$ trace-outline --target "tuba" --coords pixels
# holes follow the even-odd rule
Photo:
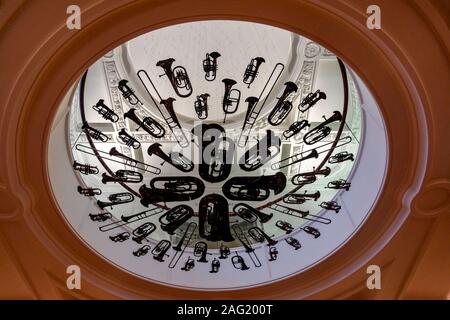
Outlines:
[[[286,82],[285,85],[286,86],[282,95],[278,99],[278,101],[275,106],[270,113],[268,117],[268,121],[271,125],[276,126],[280,125],[285,119],[288,115],[292,108],[292,103],[286,99],[290,96],[289,95],[297,91],[298,89],[297,85],[292,82]]]
[[[210,53],[206,53],[206,59],[203,60],[203,69],[205,73],[205,80],[210,81],[211,81],[215,80],[217,72],[217,58],[221,56],[220,53],[214,51]]]
[[[203,120],[207,118],[208,116],[208,106],[207,99],[210,95],[206,93],[205,94],[201,94],[197,96],[196,100],[194,103],[194,108],[197,115],[199,119]]]
[[[294,229],[295,228],[291,224],[287,222],[282,220],[278,220],[275,225],[282,230],[286,232],[286,234],[290,234]]]
[[[107,221],[107,220],[112,218],[112,214],[108,212],[104,212],[106,213],[93,214],[89,213],[89,218],[90,216],[91,221],[99,222],[103,222]]]
[[[166,162],[167,162],[176,168],[183,172],[189,172],[193,170],[194,166],[191,160],[190,160],[181,153],[179,152],[171,152],[167,155],[161,148],[161,144],[155,143],[148,147],[147,152],[149,156],[154,155],[159,157]]]
[[[226,117],[228,114],[232,114],[236,112],[239,105],[241,93],[238,89],[232,89],[232,88],[236,83],[236,81],[231,79],[227,78],[222,80],[225,86],[225,91],[223,101],[224,120],[224,124],[226,121]]]
[[[93,197],[91,196],[101,195],[102,193],[101,189],[97,188],[83,188],[80,186],[78,186],[77,189],[78,193],[87,197]]]
[[[163,126],[156,120],[151,117],[146,117],[142,120],[140,120],[138,116],[136,114],[136,109],[132,108],[131,108],[124,114],[124,118],[128,118],[137,124],[138,126],[137,130],[141,129],[142,128],[149,134],[156,138],[160,138],[164,136],[165,134],[165,130]]]
[[[211,268],[210,273],[218,273],[219,271],[220,265],[220,261],[216,258],[214,258],[211,264]]]
[[[332,116],[327,119],[324,115],[323,117],[325,120],[317,126],[309,131],[303,136],[303,140],[307,145],[311,145],[319,141],[320,141],[326,137],[331,133],[331,129],[328,125],[332,123],[337,121],[341,121],[343,119],[341,113],[338,111],[334,111]]]
[[[319,89],[312,93],[312,92],[307,95],[301,102],[298,107],[300,112],[304,113],[317,103],[319,100],[328,98],[327,97],[327,96],[323,91],[322,93]]]
[[[147,222],[143,224],[134,229],[132,233],[133,235],[132,240],[138,243],[139,244],[141,244],[143,240],[147,240],[146,239],[152,232],[156,230],[156,225],[150,222]]]
[[[73,165],[73,169],[80,172],[82,174],[86,175],[93,174],[97,174],[99,173],[99,169],[95,166],[92,166],[88,164],[83,164],[79,163],[76,161],[74,161]]]
[[[246,265],[245,261],[242,256],[240,256],[236,251],[236,255],[232,257],[232,263],[234,268],[240,270],[245,271],[243,270],[247,270],[250,268]]]
[[[269,261],[274,261],[276,260],[279,253],[276,247],[270,247],[269,251],[269,255],[270,257]]]
[[[198,262],[206,263],[209,261],[206,259],[208,247],[205,241],[200,241],[196,243],[194,247],[194,256],[199,258]]]
[[[104,202],[99,200],[98,199],[97,204],[102,210],[106,207],[111,207],[112,210],[113,206],[128,203],[134,201],[134,195],[128,192],[124,192],[122,193],[117,193],[109,195],[108,198],[109,202]]]
[[[126,146],[131,147],[134,149],[139,149],[141,145],[141,143],[126,132],[124,128],[123,128],[119,131],[118,136],[119,138]]]
[[[329,201],[327,202],[322,202],[319,206],[326,210],[332,210],[336,212],[336,213],[340,213],[339,212],[342,207],[335,201]]]
[[[138,183],[142,182],[143,178],[142,174],[138,172],[129,170],[117,170],[113,176],[109,176],[108,174],[104,173],[102,175],[102,183],[105,184],[109,182],[114,182],[114,183],[118,182],[129,183]]]
[[[288,139],[295,135],[305,128],[310,126],[309,122],[306,120],[300,120],[302,121],[297,121],[291,124],[289,128],[283,132],[283,134],[284,138]]]
[[[164,256],[170,256],[166,254],[168,250],[169,250],[171,246],[171,242],[167,240],[161,240],[154,248],[151,253],[152,253],[154,259],[160,262],[164,262]]]
[[[172,69],[172,65],[175,60],[176,59],[170,58],[158,61],[155,65],[160,67],[164,70],[164,74],[160,75],[160,77],[167,76],[173,88],[178,96],[183,97],[187,97],[191,95],[193,90],[191,84],[189,77],[185,68],[181,66],[178,66]],[[186,92],[181,92],[180,89],[184,89],[182,90]]]
[[[244,156],[241,157],[239,165],[242,170],[247,171],[253,171],[258,169],[271,160],[279,154],[280,150],[281,141],[271,130],[267,130],[265,135],[262,139],[258,140],[257,144],[245,152]],[[262,149],[262,152],[259,151]]]
[[[354,157],[353,153],[349,153],[346,151],[344,151],[331,156],[330,159],[327,161],[331,164],[340,163],[348,160],[353,161],[354,161]]]
[[[257,242],[263,243],[266,240],[269,246],[273,246],[279,242],[275,240],[274,240],[265,233],[261,228],[257,227],[253,227],[248,230],[249,235]]]
[[[186,205],[178,205],[169,210],[159,218],[161,229],[171,235],[173,235],[176,229],[177,229],[192,217],[194,213],[192,208]]]
[[[295,248],[295,250],[299,250],[301,248],[301,244],[300,243],[296,238],[290,237],[286,239],[286,242],[291,246]]]
[[[273,190],[274,194],[278,194],[283,191],[286,186],[286,176],[281,172],[277,172],[276,174],[264,176],[256,176],[234,177],[228,180],[222,187],[223,194],[230,200],[249,201],[262,201],[268,199],[270,195],[270,190]]]
[[[151,249],[149,245],[145,245],[141,247],[135,251],[133,251],[133,255],[137,257],[140,257],[146,255],[149,251]]]
[[[81,129],[85,132],[85,134],[95,140],[100,141],[105,143],[106,142],[109,140],[108,136],[100,131],[89,126],[87,122],[84,122]]]
[[[273,216],[273,214],[266,214],[260,211],[255,209],[248,205],[244,203],[240,203],[236,205],[233,208],[234,213],[240,217],[244,220],[250,223],[255,223],[259,218],[260,223],[265,223],[269,221]]]
[[[325,188],[334,189],[344,189],[348,192],[351,186],[351,183],[343,179],[339,179],[337,180],[336,180],[329,182]]]
[[[247,66],[243,76],[243,83],[248,84],[248,88],[250,88],[250,86],[256,78],[260,65],[265,62],[265,59],[261,57],[258,57],[251,59],[250,63]]]
[[[229,223],[229,213],[227,200],[219,194],[210,194],[200,199],[199,210],[199,236],[210,241],[224,241],[226,242],[235,241],[231,234]]]
[[[141,104],[142,106],[142,103],[139,99],[134,92],[134,90],[129,87],[127,83],[128,83],[128,80],[122,79],[124,80],[120,80],[118,84],[118,88],[122,95],[125,100],[127,101],[132,105],[136,105]]]
[[[107,106],[104,104],[104,100],[102,99],[100,99],[97,103],[96,105],[92,106],[92,110],[93,109],[98,112],[97,113],[101,115],[103,119],[108,120],[114,123],[118,122],[119,118],[119,116],[112,110]]]

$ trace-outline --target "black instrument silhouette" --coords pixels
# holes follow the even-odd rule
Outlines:
[[[116,221],[109,224],[104,225],[98,228],[102,232],[104,232],[109,231],[130,224],[150,217],[161,213],[165,211],[164,210],[160,208],[157,207],[152,209],[143,211],[138,213],[126,216],[121,215],[121,219],[120,221]]]
[[[276,247],[270,247],[269,250],[269,257],[270,255],[269,261],[273,261],[277,260],[278,255],[279,253]]]
[[[240,224],[234,224],[230,227],[232,228],[234,232],[236,237],[243,246],[244,247],[247,254],[248,254],[252,261],[256,268],[257,267],[261,267],[261,263],[259,259],[251,245],[251,243],[248,239],[243,231],[239,225]]]
[[[290,125],[290,127],[286,130],[283,133],[284,138],[288,139],[297,134],[302,130],[305,128],[310,126],[309,122],[306,120],[302,120],[300,121],[296,121]]]
[[[342,114],[338,111],[334,111],[332,116],[328,119],[324,116],[322,117],[326,120],[324,121],[314,128],[310,130],[303,136],[303,140],[305,144],[310,145],[311,145],[319,141],[320,141],[326,137],[331,133],[331,129],[329,126],[332,122],[342,121]]]
[[[194,222],[190,222],[184,230],[184,232],[177,245],[173,247],[175,253],[172,258],[168,266],[171,269],[175,268],[182,255],[183,255],[193,236],[193,235],[197,228],[197,224]]]
[[[124,192],[122,193],[117,193],[109,195],[108,198],[109,202],[104,202],[99,200],[98,199],[97,204],[102,210],[106,207],[110,207],[112,210],[114,206],[129,203],[133,201],[134,201],[134,195],[128,192]]]
[[[200,241],[196,243],[194,247],[194,256],[199,258],[197,261],[197,262],[206,263],[209,261],[206,259],[208,247],[206,242],[202,241]]]
[[[222,242],[219,250],[220,254],[219,259],[225,259],[230,255],[230,251],[229,247],[225,246]]]
[[[296,84],[292,82],[285,82],[285,89],[282,95],[278,99],[278,101],[275,106],[270,113],[268,117],[268,121],[271,125],[276,126],[280,125],[286,118],[292,109],[292,102],[287,100],[290,95],[298,90],[298,88]]]
[[[231,234],[229,222],[229,209],[227,200],[222,196],[218,194],[209,194],[201,199],[199,205],[199,236],[210,241],[224,241],[226,242],[235,241]]]
[[[134,229],[132,233],[133,235],[132,240],[138,243],[139,244],[141,244],[143,240],[147,240],[146,239],[152,232],[156,230],[156,225],[150,222],[146,222]]]
[[[264,176],[256,176],[234,177],[229,179],[222,187],[223,194],[230,200],[251,201],[260,201],[267,200],[270,195],[270,189],[275,193],[273,194],[278,194],[283,191],[286,186],[286,176],[281,172],[277,172],[276,174]]]
[[[278,155],[280,151],[281,140],[270,130],[266,130],[266,135],[257,142],[255,146],[246,151],[244,155],[240,158],[239,164],[240,168],[245,171],[253,171],[258,169]]]
[[[196,100],[194,103],[194,109],[199,119],[203,120],[207,118],[208,116],[208,104],[207,100],[210,95],[206,93],[205,94],[201,94],[197,96]]]
[[[338,179],[340,180],[336,180],[329,182],[325,188],[334,189],[343,189],[347,191],[349,191],[350,187],[351,187],[351,183],[343,179]]]
[[[175,230],[177,229],[192,217],[194,213],[192,208],[186,205],[178,205],[169,210],[158,219],[161,225],[161,229],[171,235],[174,234]]]
[[[142,182],[143,178],[142,174],[138,172],[129,170],[117,170],[113,176],[111,176],[105,173],[102,174],[102,183],[105,184],[109,182],[113,182],[115,183],[119,182],[128,183],[138,183]]]
[[[280,213],[299,218],[319,223],[326,224],[330,224],[331,220],[330,219],[315,215],[309,214],[309,211],[302,211],[298,209],[295,209],[287,207],[283,205],[276,204],[272,204],[270,208]]]
[[[211,268],[210,273],[218,273],[220,268],[220,261],[216,258],[214,258],[211,264]]]
[[[305,193],[308,191],[306,191],[302,194],[289,194],[283,197],[283,201],[284,203],[293,204],[301,204],[305,202],[305,201],[309,199],[313,199],[314,201],[318,201],[317,200],[320,196],[321,195],[319,191],[317,191],[314,193],[309,193],[311,194]]]
[[[243,78],[243,83],[248,84],[248,88],[250,88],[250,86],[256,78],[258,74],[258,71],[261,65],[261,64],[265,62],[265,59],[261,57],[258,57],[251,59],[250,63],[247,66],[244,73]]]
[[[124,128],[123,128],[119,131],[118,136],[121,142],[123,142],[126,146],[131,147],[134,149],[139,149],[141,145],[141,143],[126,132]]]
[[[226,122],[226,118],[228,114],[232,114],[236,112],[239,105],[241,94],[241,92],[237,89],[232,89],[232,88],[236,83],[236,81],[231,79],[223,79],[222,82],[224,83],[225,87],[225,91],[223,101],[222,103],[224,115],[224,123]]]
[[[325,177],[329,175],[331,171],[330,167],[326,167],[324,168],[319,170],[315,170],[315,168],[310,172],[306,172],[294,175],[291,179],[291,181],[294,185],[298,185],[303,186],[312,183],[316,181],[316,176],[318,175],[322,175]]]
[[[157,143],[154,143],[148,147],[147,152],[149,156],[154,155],[159,157],[163,160],[171,165],[179,170],[183,172],[189,172],[193,170],[194,166],[191,160],[186,157],[180,152],[170,152],[167,154],[161,149],[161,144]]]
[[[80,186],[78,186],[77,189],[78,193],[87,197],[93,197],[91,196],[101,195],[102,193],[101,189],[97,188],[83,188]]]
[[[175,177],[159,177],[152,179],[148,187],[144,184],[138,189],[141,196],[141,204],[147,207],[151,204],[162,202],[167,203],[165,202],[186,201],[193,200],[200,197],[204,193],[205,187],[202,181],[196,177],[184,176],[179,176]]]
[[[118,84],[118,88],[122,95],[124,99],[134,106],[139,104],[142,105],[142,103],[139,99],[134,92],[134,90],[128,86],[128,80],[123,79],[121,80],[120,80]]]
[[[302,228],[302,230],[311,235],[315,238],[317,238],[321,236],[320,231],[316,228],[310,226],[306,226]]]
[[[123,232],[113,236],[109,236],[109,239],[114,242],[123,242],[129,239],[130,235],[130,233],[128,232]]]
[[[278,243],[279,242],[273,239],[269,236],[261,229],[258,227],[253,227],[248,230],[249,235],[257,242],[263,243],[263,242],[267,241],[268,245],[271,246],[272,246]]]
[[[291,246],[295,248],[295,250],[299,250],[301,248],[301,244],[300,243],[297,239],[292,237],[288,237],[286,240],[287,243]]]
[[[92,166],[88,164],[83,164],[79,163],[75,160],[73,164],[73,169],[85,175],[93,174],[97,174],[99,173],[99,169],[95,166]]]
[[[236,269],[244,271],[244,270],[248,270],[249,268],[246,264],[244,258],[241,256],[236,252],[235,251],[235,256],[234,256],[231,258],[233,266]]]
[[[152,253],[154,259],[160,262],[164,262],[164,258],[170,255],[167,255],[167,251],[169,250],[171,246],[171,242],[167,240],[161,240],[154,248],[151,253]]]
[[[81,129],[82,129],[85,134],[95,140],[103,142],[107,142],[109,139],[107,135],[101,132],[101,131],[91,127],[87,122],[84,122]]]
[[[353,161],[354,161],[354,157],[353,153],[348,153],[347,151],[343,151],[343,152],[338,153],[330,157],[328,161],[331,164],[340,163],[348,160]]]
[[[319,100],[328,98],[327,97],[327,95],[323,92],[321,92],[320,89],[317,90],[313,93],[308,93],[308,95],[304,98],[303,98],[298,107],[300,112],[304,113],[317,103]]]
[[[101,115],[103,119],[108,120],[114,123],[118,122],[119,118],[119,116],[111,109],[107,106],[105,104],[103,99],[101,99],[91,108],[96,111],[97,111],[97,113]]]
[[[100,222],[104,222],[112,218],[112,214],[108,212],[103,213],[95,214],[89,213],[89,218],[90,216],[91,221]]]
[[[174,90],[178,96],[183,97],[189,97],[192,93],[192,86],[189,77],[185,68],[181,66],[178,66],[172,69],[172,65],[175,60],[176,59],[170,58],[158,61],[155,65],[160,67],[164,70],[164,74],[159,77],[167,76]],[[181,92],[180,89],[183,89],[184,92]]]
[[[139,248],[135,251],[134,250],[132,254],[137,257],[141,257],[144,256],[150,251],[151,247],[149,245],[145,245]]]
[[[195,262],[192,258],[188,257],[188,258],[185,263],[185,265],[180,269],[184,271],[189,271],[193,269],[195,266]]]
[[[217,73],[218,66],[217,62],[217,58],[221,56],[220,53],[214,51],[210,53],[206,53],[206,59],[203,60],[203,69],[205,73],[205,80],[210,81],[211,81],[215,80]]]
[[[319,156],[319,155],[316,149],[311,149],[313,150],[304,151],[281,160],[272,164],[271,167],[274,170],[278,170],[292,165],[309,159],[316,158],[316,160]]]
[[[240,217],[244,220],[250,223],[254,223],[259,219],[260,223],[265,223],[269,221],[273,216],[273,214],[266,214],[260,211],[255,209],[247,204],[243,203],[237,203],[233,208],[234,213]]]
[[[291,224],[287,222],[282,220],[278,220],[275,225],[282,230],[286,232],[286,234],[290,234],[294,229],[295,228]]]
[[[131,108],[124,114],[124,118],[128,118],[137,124],[138,126],[137,131],[141,128],[149,134],[156,138],[160,138],[164,136],[165,134],[165,130],[163,126],[156,120],[153,118],[149,116],[145,117],[142,121],[136,114],[136,109],[132,108]]]
[[[327,202],[322,202],[319,206],[327,210],[332,210],[336,212],[336,213],[340,213],[339,212],[342,207],[335,201],[329,201]]]

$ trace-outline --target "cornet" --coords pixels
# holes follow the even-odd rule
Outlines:
[[[134,90],[127,85],[128,81],[124,79],[119,81],[118,86],[119,91],[121,91],[123,98],[128,101],[131,105],[135,105],[140,104],[142,105],[142,103],[139,99],[134,92]]]
[[[319,100],[328,98],[327,97],[327,96],[323,91],[322,93],[319,89],[312,93],[308,93],[308,94],[301,102],[298,107],[300,112],[305,112],[315,105]]]
[[[102,193],[101,189],[97,188],[83,188],[80,186],[78,186],[77,189],[78,193],[87,197],[91,197],[97,195],[101,195]]]
[[[172,65],[175,60],[176,59],[170,58],[158,61],[156,64],[156,66],[162,67],[165,73],[159,77],[167,76],[173,88],[178,96],[183,97],[187,97],[191,95],[193,90],[191,84],[189,77],[185,68],[181,66],[178,66],[172,69]],[[184,89],[184,94],[178,89]]]
[[[102,176],[102,183],[105,184],[109,182],[114,182],[114,183],[118,182],[129,183],[138,183],[142,182],[143,178],[142,174],[138,172],[129,170],[117,170],[113,176],[109,176],[107,173],[103,173]]]
[[[159,157],[166,162],[183,172],[189,172],[193,170],[194,166],[191,160],[190,160],[181,153],[179,152],[171,152],[167,154],[163,151],[160,143],[153,143],[147,150],[148,156],[155,155]]]
[[[260,223],[265,223],[269,221],[273,216],[273,214],[266,214],[260,211],[255,209],[247,204],[243,203],[236,204],[233,208],[234,213],[240,217],[244,220],[250,223],[254,223],[259,219]]]
[[[142,128],[149,134],[156,138],[160,138],[164,136],[165,134],[165,130],[163,126],[157,121],[151,117],[146,117],[142,120],[140,120],[138,116],[136,114],[136,109],[132,108],[131,107],[124,115],[125,118],[128,118],[134,122],[138,125],[137,131],[141,128]]]
[[[159,218],[161,229],[171,235],[173,235],[176,229],[178,229],[181,225],[187,221],[192,217],[194,213],[192,208],[186,205],[179,205],[174,207],[168,211]]]
[[[99,173],[99,169],[95,166],[92,166],[88,164],[83,164],[79,163],[76,161],[74,161],[73,165],[73,169],[80,172],[82,174],[86,175],[93,174],[97,174]]]
[[[199,210],[199,236],[210,241],[224,241],[226,242],[235,241],[231,234],[229,223],[229,213],[227,200],[222,196],[218,194],[210,194],[200,199]]]
[[[320,141],[326,137],[331,133],[331,129],[328,125],[332,123],[333,122],[340,121],[342,120],[342,116],[340,112],[338,111],[334,111],[332,116],[329,118],[327,120],[325,116],[322,117],[326,120],[320,124],[306,133],[303,137],[303,140],[306,144],[311,145],[319,141]]]
[[[108,120],[114,123],[118,122],[119,118],[119,116],[112,110],[107,106],[104,104],[104,100],[102,99],[100,99],[97,103],[97,104],[91,107],[101,115],[103,119]]]
[[[204,94],[198,95],[195,102],[194,103],[194,108],[198,118],[202,120],[207,118],[208,116],[208,106],[207,99],[210,95],[206,93]]]
[[[297,121],[291,124],[289,128],[283,132],[283,134],[284,138],[288,139],[293,136],[295,135],[305,128],[310,126],[309,122],[306,120],[300,120],[302,121]]]
[[[253,82],[257,76],[260,65],[265,62],[265,59],[261,57],[258,57],[251,59],[250,63],[247,66],[243,76],[243,83],[248,84],[248,88],[250,88],[250,86]]]
[[[132,240],[138,243],[139,244],[141,244],[143,240],[147,240],[146,239],[152,232],[156,230],[156,225],[150,222],[147,222],[134,229],[132,233],[133,235]]]
[[[220,53],[214,51],[210,53],[206,53],[206,59],[203,60],[203,69],[205,73],[205,80],[210,81],[211,81],[215,80],[217,72],[217,58],[221,56]]]
[[[238,89],[232,89],[232,88],[236,83],[236,81],[228,78],[222,80],[225,86],[225,91],[223,101],[224,121],[223,121],[225,124],[227,114],[232,114],[236,112],[239,105],[241,93]]]
[[[111,202],[104,202],[99,200],[98,199],[97,204],[102,210],[106,207],[111,207],[111,210],[113,206],[128,203],[134,201],[134,195],[128,192],[123,192],[125,193],[120,193],[112,194],[108,196],[108,200]]]
[[[278,243],[278,241],[273,239],[266,234],[263,230],[258,227],[253,227],[248,230],[249,235],[256,241],[262,243],[265,241],[267,241],[268,245],[271,246],[272,246]]]
[[[84,122],[81,129],[85,132],[86,135],[91,137],[92,139],[103,142],[107,142],[109,139],[107,135],[103,133],[99,130],[93,128],[89,126],[87,122]]]
[[[126,132],[124,128],[123,128],[119,131],[118,136],[119,138],[126,146],[131,147],[134,149],[139,149],[141,145],[141,143]]]
[[[343,152],[338,153],[330,157],[328,161],[331,164],[340,163],[348,160],[353,161],[354,161],[354,157],[353,153],[348,153],[347,151],[343,151]]]
[[[161,240],[154,248],[151,253],[152,253],[154,259],[160,262],[164,262],[164,256],[170,256],[166,254],[168,250],[169,250],[171,246],[171,242],[167,240]]]
[[[298,89],[297,85],[292,82],[285,82],[285,89],[282,95],[278,98],[278,102],[272,110],[268,117],[268,121],[271,125],[276,126],[280,125],[285,119],[288,115],[292,108],[292,103],[286,99],[290,96],[289,95],[297,91]]]
[[[322,202],[319,206],[327,210],[333,210],[337,213],[339,213],[341,206],[335,201],[329,201],[327,202]]]

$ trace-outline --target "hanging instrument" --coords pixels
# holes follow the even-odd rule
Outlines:
[[[239,164],[240,168],[245,171],[253,171],[258,169],[278,155],[280,151],[281,140],[270,130],[267,130],[265,136],[259,140],[257,142],[253,147],[246,151],[244,155],[240,158]]]
[[[307,199],[313,199],[314,201],[318,201],[317,200],[320,196],[321,195],[319,191],[317,191],[314,193],[309,194],[305,193],[308,191],[306,191],[302,194],[289,194],[283,197],[283,202],[289,204],[300,204],[304,203]]]
[[[194,109],[199,119],[203,120],[207,118],[208,116],[208,104],[207,100],[210,95],[206,93],[205,94],[201,94],[196,97],[196,101],[194,103]]]
[[[121,215],[121,220],[110,223],[99,227],[99,230],[102,232],[110,231],[111,230],[139,221],[161,213],[165,211],[164,210],[160,208],[156,207],[155,208],[147,210],[134,214],[126,216]]]
[[[304,151],[281,160],[272,164],[271,167],[274,170],[278,170],[306,160],[314,158],[318,158],[319,155],[316,149],[311,149],[313,150]]]
[[[91,221],[100,222],[104,222],[112,218],[112,214],[108,212],[103,213],[95,214],[89,213],[89,218],[90,216]]]
[[[349,160],[353,162],[354,161],[354,157],[353,153],[348,153],[347,151],[343,151],[343,152],[338,153],[330,157],[328,161],[331,164],[340,163]]]
[[[297,250],[301,249],[301,245],[299,241],[295,238],[291,237],[288,237],[285,241],[291,246],[295,248],[295,250]]]
[[[268,117],[268,122],[273,126],[277,126],[281,124],[285,120],[289,113],[292,109],[292,102],[289,101],[288,98],[290,95],[298,90],[298,88],[296,84],[292,82],[286,82],[284,91],[281,97],[277,98],[278,100],[275,106],[270,113]]]
[[[221,56],[220,53],[214,51],[210,53],[206,53],[206,59],[203,60],[203,69],[205,73],[205,80],[210,81],[211,81],[215,80],[217,72],[218,65],[217,64],[217,58]]]
[[[303,136],[303,140],[307,145],[311,145],[319,141],[320,141],[326,137],[331,133],[331,129],[329,126],[332,122],[342,121],[342,114],[338,111],[334,111],[332,116],[328,119],[324,116],[323,115],[324,121],[314,128],[310,130]]]
[[[122,95],[124,99],[134,106],[139,104],[142,105],[142,103],[139,99],[134,92],[134,90],[128,86],[128,80],[122,79],[124,80],[120,80],[118,84],[118,88]]]
[[[240,90],[236,89],[232,89],[232,88],[237,82],[234,80],[226,78],[222,80],[225,86],[225,91],[222,104],[223,108],[224,115],[224,119],[223,123],[227,122],[226,121],[226,118],[228,114],[232,114],[236,112],[239,105],[241,94]]]
[[[159,77],[167,76],[174,90],[179,97],[189,97],[192,93],[192,86],[189,77],[185,68],[181,66],[178,66],[172,69],[172,65],[175,60],[176,59],[170,58],[158,61],[155,65],[160,67],[164,70],[164,74],[160,75]]]
[[[320,231],[316,228],[310,226],[306,226],[302,228],[302,230],[311,235],[315,238],[317,238],[321,236]]]
[[[167,251],[169,250],[171,246],[171,242],[167,240],[161,240],[154,248],[151,253],[152,253],[154,259],[160,262],[164,262],[164,257],[170,255],[167,255]]]
[[[335,201],[329,201],[327,202],[322,202],[319,206],[326,210],[332,210],[336,212],[336,213],[340,213],[339,212],[342,207]]]
[[[80,186],[78,186],[77,189],[78,193],[87,197],[93,197],[91,196],[101,195],[102,193],[101,189],[97,188],[83,188]]]
[[[262,243],[267,240],[268,246],[273,246],[278,243],[278,241],[273,239],[264,232],[261,228],[257,227],[253,227],[248,230],[249,235],[257,242]]]
[[[73,169],[85,175],[93,174],[97,174],[99,173],[99,169],[95,166],[92,166],[88,164],[83,164],[79,163],[75,160],[73,164]]]
[[[234,213],[240,217],[244,220],[250,223],[254,223],[259,219],[260,223],[265,223],[269,221],[273,216],[273,214],[266,214],[260,211],[255,209],[247,204],[243,203],[237,203],[233,208]]]
[[[132,240],[138,243],[139,244],[141,244],[143,240],[148,240],[146,239],[150,234],[156,230],[156,225],[150,222],[146,222],[134,229],[132,233],[133,235]]]
[[[175,252],[168,266],[171,269],[175,268],[182,255],[183,255],[193,236],[193,235],[197,228],[197,224],[194,222],[190,222],[185,229],[181,238],[176,246],[173,246],[173,249]]]
[[[270,255],[269,261],[273,261],[277,260],[277,257],[279,253],[276,247],[270,247],[269,250],[269,257]]]
[[[319,100],[328,98],[327,97],[327,95],[319,89],[312,93],[313,92],[309,93],[308,94],[305,98],[303,98],[298,107],[299,111],[303,113],[310,109],[310,108],[316,104]]]
[[[208,272],[213,273],[218,273],[220,268],[220,261],[216,258],[214,258],[211,264],[211,270]]]
[[[309,122],[306,120],[302,120],[300,121],[296,121],[291,124],[288,129],[283,132],[283,137],[286,139],[288,139],[297,134],[302,130],[310,126]]]
[[[259,259],[251,245],[251,243],[248,239],[243,231],[239,225],[240,224],[234,224],[230,227],[232,228],[234,232],[236,237],[243,246],[256,268],[257,267],[261,267],[261,263]]]
[[[111,109],[107,106],[105,104],[103,99],[101,99],[91,108],[96,111],[97,111],[97,113],[101,115],[103,119],[108,120],[114,123],[117,123],[119,119],[119,116]]]
[[[151,247],[149,245],[145,245],[139,248],[135,251],[134,250],[132,254],[137,257],[141,257],[144,256],[150,251]]]
[[[86,122],[84,122],[81,129],[83,130],[86,135],[91,137],[92,139],[103,142],[104,143],[108,141],[109,140],[108,136],[99,130],[96,129],[89,126],[90,125]]]
[[[208,247],[206,242],[202,241],[200,241],[196,243],[194,247],[194,256],[199,258],[199,260],[197,260],[197,262],[206,263],[209,261],[206,259]]]
[[[284,190],[286,186],[286,176],[281,172],[277,172],[276,174],[264,176],[254,176],[234,177],[229,179],[222,187],[223,194],[230,200],[251,201],[260,201],[267,200],[270,195],[270,189],[275,193],[273,194],[278,194]]]
[[[98,199],[97,204],[102,210],[106,207],[111,207],[109,208],[113,209],[113,206],[129,203],[134,201],[134,195],[128,192],[124,192],[122,193],[117,193],[109,195],[108,198],[109,202],[104,202],[99,200]]]
[[[119,131],[118,136],[119,138],[125,145],[134,149],[139,149],[141,145],[141,143],[126,132],[124,128],[123,128]]]
[[[309,211],[303,211],[296,209],[290,208],[283,205],[276,204],[272,204],[270,208],[280,213],[299,218],[319,223],[326,224],[330,224],[331,220],[330,219],[315,215],[309,214]]]
[[[190,145],[188,140],[185,135],[178,120],[173,107],[173,102],[176,99],[172,98],[162,99],[159,93],[153,83],[148,74],[145,70],[140,70],[136,73],[141,81],[154,105],[158,110],[164,119],[166,123],[169,127],[176,139],[179,145],[184,148]],[[158,98],[160,102],[159,104],[156,102],[150,90],[152,90]],[[160,108],[159,105],[160,104],[164,105],[164,109]]]
[[[109,239],[114,242],[123,242],[129,239],[130,235],[130,233],[128,232],[123,232],[113,236],[109,236]]]
[[[278,220],[275,225],[282,230],[286,232],[286,234],[290,234],[294,229],[294,227],[290,223],[283,220]]]
[[[351,186],[351,183],[343,179],[339,179],[337,180],[336,180],[329,182],[325,188],[334,189],[344,189],[348,192]]]
[[[149,156],[155,155],[165,161],[161,165],[165,162],[169,163],[171,165],[179,170],[183,172],[189,172],[193,170],[194,166],[193,162],[182,154],[181,152],[170,152],[167,154],[161,149],[161,144],[157,143],[154,143],[148,147],[147,152]]]
[[[199,217],[199,234],[201,238],[211,241],[222,241],[226,242],[235,241],[231,234],[229,223],[229,209],[227,200],[222,196],[218,194],[208,194],[200,200],[198,213]]]
[[[143,181],[143,175],[140,173],[135,171],[127,170],[117,170],[113,176],[108,175],[107,173],[103,173],[102,176],[102,183],[105,184],[109,182],[114,182],[114,183],[118,182],[129,183],[139,183]]]
[[[176,229],[177,229],[192,217],[194,213],[192,208],[186,205],[178,205],[169,210],[158,219],[159,220],[161,229],[171,235],[173,235]]]
[[[244,270],[248,270],[249,268],[246,264],[244,258],[241,256],[236,252],[235,251],[235,256],[232,256],[231,260],[232,260],[233,267],[236,269],[244,271]]]
[[[261,64],[265,62],[265,59],[261,57],[258,57],[251,59],[250,63],[247,66],[244,73],[243,78],[243,83],[248,84],[248,88],[250,88],[250,86],[256,78],[258,74],[258,71],[261,65]]]
[[[137,131],[141,128],[149,134],[156,138],[160,138],[164,136],[165,134],[165,130],[163,126],[156,120],[153,118],[149,116],[144,117],[143,120],[139,119],[139,118],[136,114],[136,109],[132,108],[131,108],[124,114],[124,118],[128,118],[134,122],[138,125]]]
[[[249,97],[245,100],[248,104],[247,112],[246,115],[242,130],[239,137],[238,144],[240,147],[244,147],[248,141],[253,127],[272,90],[275,86],[285,66],[281,63],[277,63],[274,68],[258,98],[254,97]],[[263,101],[259,103],[263,96],[265,97]]]

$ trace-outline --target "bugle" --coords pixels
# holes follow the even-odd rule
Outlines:
[[[189,77],[185,68],[181,66],[178,66],[172,69],[172,65],[175,60],[176,59],[170,58],[158,61],[155,65],[160,67],[164,70],[164,74],[160,75],[160,77],[167,76],[174,90],[178,96],[183,97],[189,97],[192,93],[192,86]],[[180,89],[183,89],[184,92],[181,92]]]
[[[329,182],[325,188],[334,189],[343,189],[347,191],[349,191],[350,187],[351,187],[351,183],[343,179],[340,179],[336,180]]]
[[[101,213],[95,214],[89,213],[89,218],[90,216],[91,221],[100,222],[104,222],[112,218],[112,214],[108,212],[103,212],[105,213]]]
[[[247,66],[244,72],[243,78],[243,82],[248,85],[248,89],[250,86],[256,78],[257,77],[259,68],[260,68],[261,64],[265,62],[265,59],[261,57],[257,57],[252,59],[251,59],[250,63]]]
[[[354,157],[353,153],[348,153],[347,151],[343,151],[331,156],[328,161],[331,164],[340,163],[349,160],[353,162],[354,161]]]
[[[203,60],[203,69],[205,73],[205,80],[210,81],[211,81],[215,80],[217,73],[218,64],[217,63],[217,58],[221,56],[218,52],[215,51],[210,53],[206,53],[206,59]]]
[[[292,102],[289,101],[288,98],[290,95],[298,90],[298,88],[296,84],[292,82],[286,82],[284,91],[282,95],[278,99],[278,101],[275,106],[270,113],[268,117],[268,121],[271,125],[276,126],[280,125],[284,121],[288,115],[292,108]]]
[[[101,99],[91,108],[94,110],[99,114],[101,115],[103,119],[108,120],[114,123],[118,122],[119,118],[119,116],[111,109],[107,106],[105,104],[103,99]]]
[[[335,201],[329,201],[327,202],[322,202],[319,206],[326,210],[332,210],[336,212],[336,213],[340,213],[339,212],[342,207]]]
[[[113,236],[109,236],[109,239],[114,242],[123,242],[129,239],[130,235],[130,233],[128,232],[123,232],[118,234],[117,234]]]

